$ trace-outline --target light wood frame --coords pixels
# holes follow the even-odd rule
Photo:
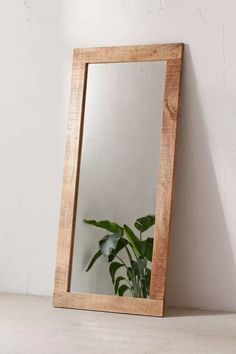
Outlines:
[[[158,44],[138,46],[127,46],[104,48],[95,48],[75,49],[73,56],[71,95],[65,157],[64,174],[61,207],[55,283],[53,305],[57,307],[114,312],[155,316],[164,316],[164,310],[167,272],[167,264],[173,188],[173,182],[175,159],[177,123],[178,119],[181,72],[183,55],[183,43],[176,44]],[[160,159],[159,175],[157,189],[157,199],[156,218],[151,276],[150,299],[145,299],[93,294],[74,293],[70,292],[72,260],[75,226],[75,218],[77,203],[82,145],[84,114],[88,65],[96,63],[136,62],[139,61],[166,61],[166,74]]]

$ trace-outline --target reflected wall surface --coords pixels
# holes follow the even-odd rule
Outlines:
[[[82,219],[109,220],[114,221],[121,225],[126,224],[133,226],[135,220],[139,217],[149,214],[155,214],[156,202],[156,191],[158,172],[163,107],[165,76],[165,62],[136,62],[135,63],[91,64],[88,68],[88,76],[84,123],[84,127],[78,198],[72,270],[71,291],[76,292],[106,294],[114,294],[113,286],[108,269],[107,260],[105,256],[100,257],[90,272],[85,272],[89,262],[98,249],[98,243],[102,236],[109,233],[104,230],[95,228],[84,223]],[[153,236],[153,229],[149,229],[146,236]]]

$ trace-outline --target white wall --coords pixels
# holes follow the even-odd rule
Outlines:
[[[1,217],[0,232],[0,290],[5,291],[38,294],[52,294],[63,161],[66,113],[68,107],[72,48],[76,47],[173,42],[182,42],[186,44],[184,69],[181,118],[177,158],[177,168],[168,293],[169,304],[214,309],[236,310],[236,280],[235,271],[236,249],[236,187],[235,183],[236,173],[236,117],[236,52],[234,35],[236,30],[236,4],[234,0],[144,0],[85,0],[50,1],[42,0],[6,0],[0,2],[0,107],[1,117],[0,132],[1,176],[0,193],[1,197],[0,208]]]

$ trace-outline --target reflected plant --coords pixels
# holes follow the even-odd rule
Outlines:
[[[91,260],[86,270],[89,271],[100,256],[105,256],[108,262],[109,270],[114,288],[114,292],[120,296],[122,296],[126,291],[130,291],[133,297],[146,298],[149,296],[150,286],[151,270],[149,266],[151,265],[153,248],[153,237],[149,237],[143,240],[143,233],[155,224],[155,217],[152,215],[147,215],[136,220],[134,224],[135,227],[138,232],[138,236],[134,233],[132,229],[126,225],[121,226],[116,223],[105,220],[101,221],[89,220],[84,220],[85,223],[107,230],[110,234],[104,236],[99,242],[99,249]],[[122,250],[126,252],[128,262],[119,254]],[[125,271],[125,276],[119,274],[118,270],[121,270],[123,267]]]

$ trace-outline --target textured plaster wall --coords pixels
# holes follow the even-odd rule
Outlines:
[[[52,294],[53,285],[64,149],[66,114],[68,108],[72,47],[101,46],[171,42],[182,42],[186,43],[181,114],[178,144],[176,182],[169,270],[168,304],[213,309],[236,310],[236,280],[235,271],[236,249],[236,188],[235,184],[236,172],[236,99],[236,52],[235,43],[236,21],[236,4],[234,0],[159,0],[100,0],[88,1],[74,0],[64,1],[6,0],[0,2],[0,149],[1,173],[0,196],[0,290],[4,291],[37,294]]]

